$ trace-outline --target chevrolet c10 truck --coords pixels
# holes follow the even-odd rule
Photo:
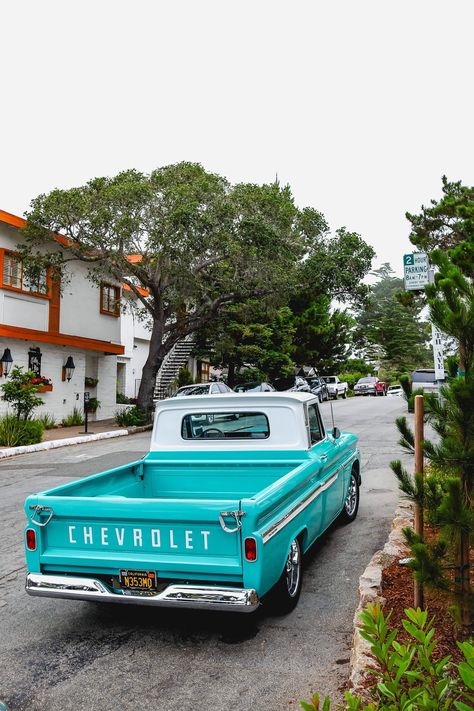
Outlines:
[[[302,555],[334,520],[354,521],[359,506],[360,460],[356,436],[334,428],[326,433],[315,395],[281,392],[173,398],[158,403],[149,452],[143,459],[30,496],[24,504],[28,521],[25,530],[27,569],[26,589],[29,595],[144,605],[250,612],[267,600],[273,611],[284,615],[296,606],[302,586]]]

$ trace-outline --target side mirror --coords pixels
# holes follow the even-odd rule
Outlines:
[[[341,435],[339,428],[335,427],[333,427],[332,431],[332,435],[334,439],[338,439]]]

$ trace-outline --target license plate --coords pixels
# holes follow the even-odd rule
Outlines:
[[[156,574],[154,571],[132,570],[125,569],[120,571],[119,576],[119,581],[122,588],[128,590],[137,591],[152,592],[156,590]]]

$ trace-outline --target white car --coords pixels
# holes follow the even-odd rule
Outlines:
[[[217,381],[219,382],[211,382],[196,384],[191,384],[183,386],[176,391],[175,395],[176,397],[196,395],[206,395],[227,394],[234,391],[223,382]]]
[[[390,387],[389,385],[387,392],[387,396],[396,396],[403,397],[404,393],[403,389],[401,385],[391,385]]]

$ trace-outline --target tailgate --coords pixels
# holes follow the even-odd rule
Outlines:
[[[39,572],[61,572],[117,574],[121,568],[153,570],[162,578],[205,580],[217,577],[221,580],[240,580],[242,576],[242,560],[239,532],[229,533],[224,531],[219,520],[221,512],[239,510],[241,502],[230,499],[215,500],[191,499],[127,499],[120,497],[106,497],[84,498],[44,496],[27,499],[26,509],[29,519],[35,511],[30,509],[31,504],[51,507],[53,514],[46,526],[35,526],[39,540]]]

